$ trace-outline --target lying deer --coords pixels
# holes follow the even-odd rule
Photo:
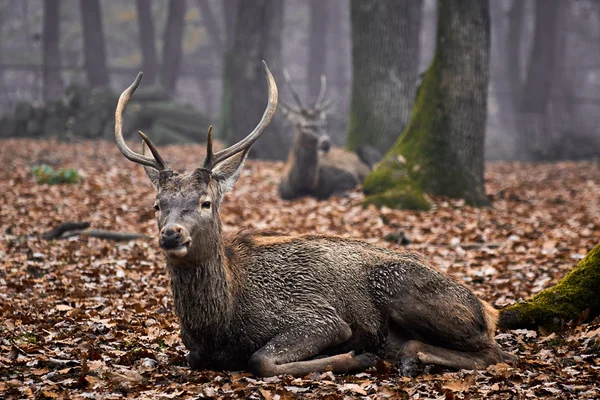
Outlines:
[[[336,194],[342,194],[361,184],[371,168],[355,154],[339,148],[331,147],[330,139],[327,132],[326,119],[328,109],[335,103],[331,100],[323,101],[326,87],[326,78],[321,76],[321,86],[318,97],[312,107],[304,107],[289,78],[286,70],[284,76],[292,95],[299,108],[288,105],[282,101],[281,108],[287,119],[291,121],[294,131],[293,142],[279,186],[280,196],[284,199],[289,200],[305,196],[311,196],[321,199],[325,199]]]
[[[291,236],[264,233],[222,234],[219,208],[224,194],[231,190],[241,172],[250,147],[261,135],[273,117],[279,99],[276,84],[265,63],[268,85],[268,104],[260,122],[245,139],[219,152],[213,152],[211,129],[208,134],[207,154],[203,164],[190,173],[180,174],[170,169],[148,137],[140,132],[143,142],[143,153],[136,153],[127,146],[122,135],[123,116],[127,103],[139,84],[142,74],[121,94],[116,111],[115,135],[118,147],[126,158],[143,166],[157,194],[154,206],[160,234],[159,243],[166,255],[176,313],[179,319],[182,339],[189,352],[187,359],[193,369],[248,369],[258,376],[286,374],[298,376],[328,369],[343,373],[358,371],[374,366],[378,357],[399,361],[403,374],[414,374],[418,363],[431,363],[449,367],[471,369],[510,359],[493,340],[497,317],[496,311],[480,300],[468,289],[432,267],[419,255],[407,252],[396,252],[356,240],[324,235]]]

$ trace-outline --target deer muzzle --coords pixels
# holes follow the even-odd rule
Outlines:
[[[191,241],[191,237],[188,231],[180,225],[174,224],[173,225],[169,225],[162,228],[160,234],[159,244],[165,251],[168,256],[179,257],[184,257],[188,252]]]

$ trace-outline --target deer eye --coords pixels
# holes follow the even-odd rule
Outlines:
[[[209,201],[204,201],[201,205],[202,208],[205,209],[209,209],[211,205],[211,202]]]
[[[154,204],[154,208],[156,211],[160,211],[160,207],[158,202],[157,200]]]

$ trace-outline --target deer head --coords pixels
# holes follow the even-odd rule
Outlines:
[[[305,107],[302,102],[292,83],[287,70],[284,70],[283,73],[286,83],[298,107],[296,108],[281,101],[281,108],[285,116],[294,126],[295,135],[298,136],[295,141],[308,145],[312,144],[321,151],[328,152],[331,147],[331,141],[327,129],[327,112],[336,101],[332,98],[323,102],[326,88],[326,78],[323,74],[321,77],[321,85],[319,93],[316,100],[313,105],[309,107]]]
[[[219,206],[224,194],[230,190],[240,175],[246,157],[251,146],[260,136],[269,124],[275,112],[278,101],[278,90],[273,77],[266,64],[263,62],[267,77],[268,87],[268,103],[262,118],[254,130],[243,140],[221,151],[214,153],[212,147],[212,127],[208,129],[206,158],[202,166],[189,173],[179,173],[170,169],[148,137],[141,132],[143,150],[143,154],[132,151],[126,144],[122,135],[123,115],[128,102],[140,83],[142,76],[141,71],[133,83],[120,96],[116,110],[115,137],[119,150],[129,160],[143,165],[147,175],[156,191],[156,199],[154,205],[160,236],[159,243],[170,259],[183,259],[187,257],[202,258],[214,251],[220,240],[221,224],[219,214]]]

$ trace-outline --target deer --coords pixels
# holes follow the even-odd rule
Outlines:
[[[365,162],[356,154],[343,149],[331,146],[331,142],[327,129],[327,112],[335,103],[334,99],[324,100],[326,88],[326,77],[322,75],[319,93],[316,100],[312,106],[305,107],[301,100],[292,83],[287,70],[283,70],[283,75],[297,107],[292,106],[281,101],[281,108],[286,118],[293,124],[293,141],[279,186],[279,194],[282,199],[291,200],[306,196],[312,196],[318,199],[326,199],[333,195],[342,195],[360,184],[369,173],[372,166]]]
[[[494,340],[498,312],[487,303],[477,298],[471,290],[429,265],[422,256],[411,252],[398,252],[355,239],[333,236],[308,234],[296,236],[281,233],[245,231],[234,233],[223,232],[219,211],[224,195],[231,190],[240,176],[248,152],[270,123],[278,102],[278,89],[272,74],[263,61],[268,85],[268,103],[259,124],[241,141],[217,152],[212,149],[212,127],[208,131],[205,161],[191,172],[178,172],[171,170],[148,137],[141,131],[142,153],[135,152],[128,147],[122,135],[124,113],[128,102],[142,80],[141,72],[119,98],[115,115],[115,135],[117,146],[125,158],[143,166],[156,194],[154,205],[159,235],[158,243],[165,255],[175,313],[179,322],[181,339],[187,350],[187,362],[192,369],[247,370],[259,377],[282,375],[304,376],[310,373],[331,370],[336,373],[347,373],[365,370],[376,365],[380,358],[396,362],[402,374],[413,376],[427,363],[460,369],[482,368],[511,358]]]

